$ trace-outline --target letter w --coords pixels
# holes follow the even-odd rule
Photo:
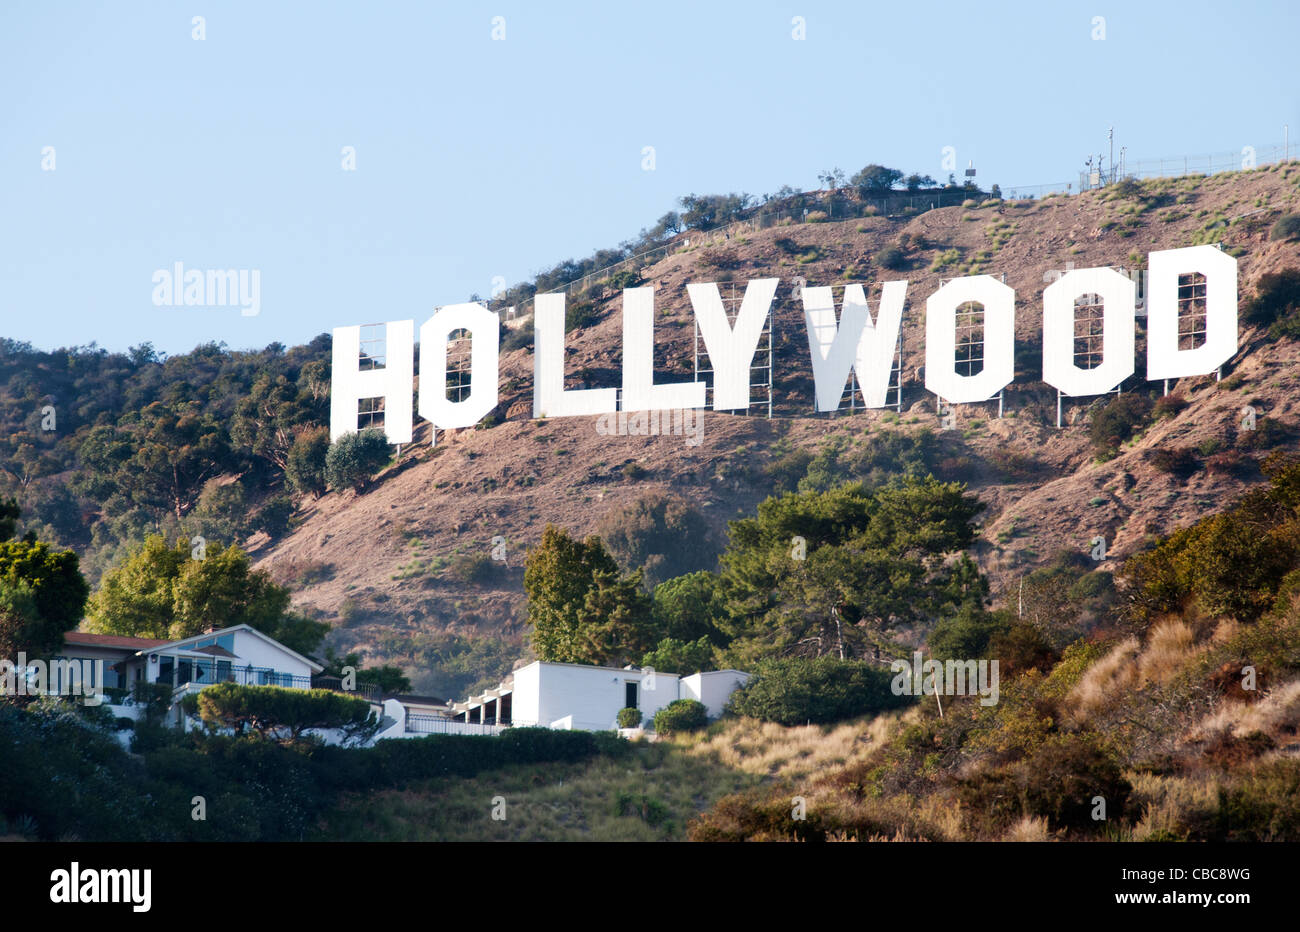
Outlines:
[[[873,324],[863,285],[846,285],[842,312],[837,324],[832,287],[803,287],[802,292],[805,319],[816,389],[816,411],[823,412],[837,410],[851,368],[856,374],[865,405],[870,408],[884,408],[901,325],[908,281],[893,281],[884,284],[877,319]]]

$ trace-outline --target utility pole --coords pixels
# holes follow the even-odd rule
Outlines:
[[[1108,133],[1108,136],[1110,148],[1108,166],[1111,172],[1111,178],[1112,184],[1116,179],[1114,168],[1113,126],[1111,126]]]

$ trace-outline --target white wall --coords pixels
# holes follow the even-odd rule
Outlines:
[[[228,661],[235,667],[253,666],[259,668],[269,668],[278,673],[299,677],[310,677],[313,671],[309,664],[248,630],[239,630],[231,634],[233,646],[231,650],[237,658],[209,657],[203,658],[219,662]],[[157,681],[161,664],[150,659],[146,666],[146,679],[150,682]],[[169,645],[158,649],[157,657],[173,652]],[[192,653],[193,647],[187,646],[182,650]],[[195,639],[194,644],[202,644],[204,639]]]
[[[709,718],[715,719],[721,716],[725,705],[732,692],[749,681],[750,674],[734,670],[724,670],[695,674],[681,679],[681,698],[698,700],[706,706]]]
[[[678,674],[655,673],[652,678],[647,672],[536,662],[521,670],[515,670],[513,720],[516,725],[535,724],[549,726],[566,718],[572,719],[568,727],[580,730],[613,730],[617,728],[617,714],[625,705],[626,682],[636,682],[639,687],[638,706],[647,719],[679,697]]]
[[[521,725],[534,725],[540,723],[540,662],[535,662],[513,672],[512,722]],[[544,724],[551,724],[549,719]]]
[[[234,647],[232,651],[240,659],[231,662],[237,665],[250,665],[258,667],[269,667],[280,673],[290,674],[294,676],[311,676],[312,670],[308,664],[247,630],[234,632]]]

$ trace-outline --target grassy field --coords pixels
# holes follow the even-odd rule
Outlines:
[[[798,782],[820,770],[840,766],[862,758],[885,739],[887,717],[826,727],[813,726],[790,728],[744,719],[721,722],[700,733],[650,743],[637,741],[624,759],[602,757],[585,763],[514,766],[472,778],[430,780],[403,789],[348,796],[320,829],[321,838],[352,841],[684,841],[688,821],[724,796],[765,785]]]

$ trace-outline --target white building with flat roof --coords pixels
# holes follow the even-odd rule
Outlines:
[[[677,699],[693,699],[704,703],[711,718],[719,717],[730,694],[749,679],[749,674],[735,670],[709,671],[686,676],[648,669],[604,667],[577,664],[536,661],[512,673],[495,688],[452,705],[453,721],[494,726],[538,726],[562,729],[601,731],[618,729],[617,714],[624,708],[640,709],[644,725],[651,723],[655,713]]]

